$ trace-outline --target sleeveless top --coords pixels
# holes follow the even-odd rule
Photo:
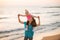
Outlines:
[[[33,29],[32,25],[28,25],[27,27],[26,22],[24,22],[24,26],[25,32],[25,37],[27,37],[29,38],[33,37],[34,32]]]

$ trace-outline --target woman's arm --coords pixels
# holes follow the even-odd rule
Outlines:
[[[38,18],[38,16],[36,16],[32,15],[32,17]]]
[[[38,15],[38,21],[39,19],[37,26],[40,26],[40,17]]]
[[[24,24],[25,23],[20,20],[20,16],[22,15],[18,14],[18,19],[19,23],[20,23]]]
[[[21,16],[25,16],[27,15],[17,14]]]

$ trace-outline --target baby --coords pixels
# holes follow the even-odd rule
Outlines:
[[[35,17],[38,18],[38,16],[35,16],[31,15],[27,9],[25,9],[25,15],[23,15],[19,14],[19,15],[28,17],[27,18],[27,20],[30,20],[31,17]]]
[[[25,9],[25,13],[28,21],[29,20],[31,20],[29,19],[33,16],[28,12],[29,11]]]

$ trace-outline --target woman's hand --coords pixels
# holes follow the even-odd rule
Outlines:
[[[26,15],[17,14],[19,15],[17,16],[21,16],[25,17]]]
[[[18,19],[19,23],[20,23],[24,24],[25,23],[21,21],[20,16],[22,15],[18,14]]]
[[[40,17],[38,15],[38,21],[39,19],[37,26],[40,26]]]
[[[39,19],[41,17],[38,16],[37,18]]]
[[[17,15],[20,16],[20,14]]]

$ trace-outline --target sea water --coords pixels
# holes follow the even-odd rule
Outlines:
[[[8,40],[15,40],[19,38],[24,37],[24,24],[22,24],[18,22],[18,18],[17,15],[20,14],[25,15],[24,11],[25,12],[24,10],[26,9],[34,16],[40,16],[40,26],[36,27],[34,30],[35,33],[42,33],[52,31],[57,29],[60,28],[60,8],[56,7],[46,7],[42,6],[44,7],[36,6],[26,6],[28,7],[24,6],[26,7],[22,6],[23,7],[19,6],[15,6],[17,7],[11,6],[13,7],[8,6],[10,7],[0,7],[0,39],[3,40],[1,39],[6,38]],[[21,17],[21,19],[23,22],[27,21],[26,17]],[[35,18],[35,19],[38,24],[38,18]]]

